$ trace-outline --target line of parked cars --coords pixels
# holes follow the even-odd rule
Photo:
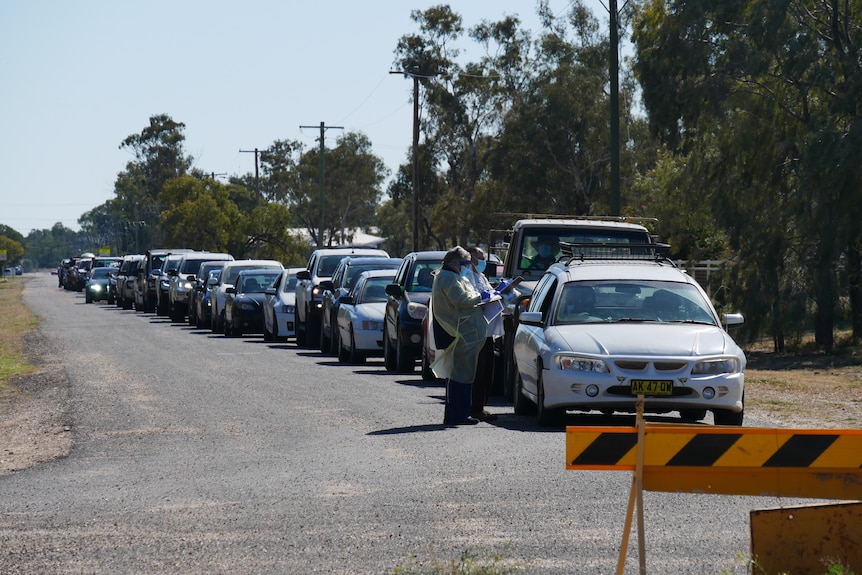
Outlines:
[[[505,361],[514,365],[512,405],[516,414],[537,416],[541,424],[557,425],[567,411],[633,412],[638,394],[644,396],[646,413],[678,412],[684,421],[701,421],[710,410],[717,424],[741,426],[744,412],[744,355],[727,330],[744,322],[741,314],[717,313],[705,291],[687,273],[668,260],[660,244],[615,239],[611,241],[561,241],[554,260],[527,290],[511,289],[502,294],[515,314],[512,338],[498,338],[498,393],[504,394]],[[122,308],[154,313],[232,337],[261,334],[266,341],[295,341],[298,346],[317,349],[345,363],[362,363],[369,357],[382,357],[386,370],[409,375],[420,365],[422,378],[432,379],[433,352],[426,344],[427,316],[434,275],[441,265],[445,251],[418,251],[393,259],[384,249],[340,247],[314,250],[303,268],[286,268],[276,260],[235,260],[228,254],[178,250],[152,250],[146,254],[130,255],[89,271],[86,302],[105,300]],[[491,255],[485,272],[495,284],[504,265]]]

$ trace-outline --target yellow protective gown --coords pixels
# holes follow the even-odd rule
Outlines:
[[[454,340],[446,349],[436,351],[434,362],[429,366],[437,377],[450,379],[463,383],[471,384],[475,377],[478,355],[485,341],[487,328],[487,323],[479,306],[481,295],[472,286],[469,280],[444,267],[436,275],[433,282],[431,301],[434,317],[448,334],[454,336]]]

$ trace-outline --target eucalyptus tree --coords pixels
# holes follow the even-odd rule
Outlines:
[[[857,338],[862,328],[859,264],[862,150],[859,96],[862,79],[862,63],[858,58],[862,19],[857,2],[828,2],[816,0],[750,0],[729,3],[718,0],[653,0],[644,4],[635,22],[636,69],[652,128],[673,150],[702,152],[688,165],[703,186],[690,192],[701,196],[739,249],[739,262],[770,259],[765,268],[789,264],[788,276],[804,278],[789,297],[794,302],[798,293],[808,294],[813,304],[816,339],[829,352],[834,346],[833,331],[841,288],[837,268],[850,255],[848,282]],[[768,308],[755,311],[774,314],[787,306],[775,299],[783,290],[779,279],[770,280],[766,274],[751,283],[775,294]]]
[[[119,173],[114,188],[116,203],[112,206],[121,211],[120,221],[129,222],[131,228],[139,227],[133,232],[143,237],[144,247],[160,240],[152,234],[159,224],[161,208],[158,202],[158,196],[167,181],[186,174],[191,166],[193,158],[185,153],[183,145],[185,141],[184,124],[175,121],[165,113],[149,117],[149,124],[138,134],[131,134],[123,140],[119,147],[133,153],[133,159],[128,162],[124,171]]]

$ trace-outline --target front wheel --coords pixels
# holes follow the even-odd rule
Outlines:
[[[545,405],[545,393],[542,378],[537,381],[537,412],[539,425],[545,427],[555,427],[560,425],[564,419],[565,411],[560,408],[547,408]]]
[[[714,421],[715,425],[726,426],[741,426],[743,423],[744,410],[737,413],[729,410],[719,409],[713,410]]]
[[[395,360],[396,366],[396,371],[400,373],[413,373],[415,366],[415,358],[406,345],[403,345],[400,339],[400,335],[396,335],[396,356]],[[400,329],[396,328],[396,334],[399,334]]]
[[[536,405],[531,402],[527,397],[523,395],[523,384],[520,373],[515,373],[515,383],[513,391],[514,395],[513,401],[514,413],[517,415],[533,415],[536,410]]]
[[[301,347],[305,347],[307,343],[306,322],[301,319],[297,312],[296,323],[296,329],[295,333],[297,346]]]
[[[384,350],[384,366],[389,371],[395,371],[396,366],[395,357],[395,353],[392,346],[385,325],[384,328],[383,344]]]
[[[356,349],[355,341],[352,330],[351,328],[350,337],[350,345],[348,361],[352,364],[357,364],[365,362],[365,355],[361,352]]]

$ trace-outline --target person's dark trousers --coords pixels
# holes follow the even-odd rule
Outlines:
[[[469,419],[471,408],[471,384],[458,382],[447,378],[446,385],[446,397],[444,415],[444,424],[448,425],[461,423]]]
[[[493,338],[487,337],[478,357],[476,373],[472,388],[471,414],[476,417],[481,416],[490,394],[494,376],[494,351]]]

